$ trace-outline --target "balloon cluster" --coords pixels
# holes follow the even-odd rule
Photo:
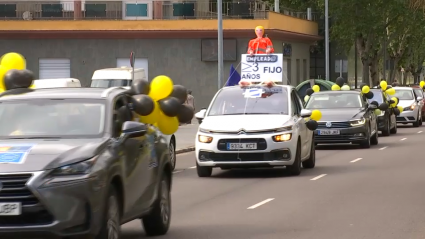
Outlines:
[[[382,110],[383,112],[389,108],[392,108],[394,113],[397,117],[402,111],[403,113],[403,107],[399,106],[398,107],[399,99],[396,97],[391,97],[391,98],[388,102],[388,104],[386,103],[385,102],[378,106],[378,102],[374,101],[370,103],[375,105],[379,108],[375,110],[375,114],[380,115]],[[380,89],[381,89],[384,94],[385,97],[388,98],[396,93],[394,88],[385,81],[383,81],[385,80],[381,81],[378,87]]]
[[[334,86],[333,84],[331,89],[334,91],[342,90],[345,91],[349,91],[351,89],[349,85],[346,84],[344,79],[342,77],[338,77],[336,80],[335,84]]]
[[[26,63],[25,59],[21,54],[12,52],[13,53],[8,53],[4,55],[0,58],[0,93],[7,90],[22,89],[26,89],[31,88],[34,78],[34,74],[30,71],[25,69],[26,67]]]
[[[318,128],[318,124],[317,121],[321,121],[320,120],[322,117],[322,113],[318,110],[312,110],[311,116],[310,117],[305,119],[307,128],[312,131],[317,129]],[[305,94],[304,101],[307,102],[310,98],[310,97],[313,93],[318,92],[320,91],[320,87],[319,85],[315,85],[311,88],[308,88],[306,91],[306,96]]]
[[[308,102],[308,99],[309,101],[311,95],[316,92],[319,92],[320,91],[320,87],[319,85],[315,85],[311,88],[308,88],[306,91],[306,96],[305,94],[304,101],[307,102]]]
[[[140,116],[139,121],[143,123],[150,124],[157,126],[162,133],[170,135],[176,132],[179,126],[179,122],[184,123],[192,119],[194,115],[194,109],[190,106],[185,104],[187,97],[187,90],[184,86],[178,85],[173,85],[173,82],[168,76],[161,75],[154,78],[150,84],[148,81],[143,80],[133,81],[131,88],[128,93],[131,95],[131,107],[134,112]],[[124,113],[125,108],[123,108]]]

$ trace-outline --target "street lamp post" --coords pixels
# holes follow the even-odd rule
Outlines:
[[[224,63],[223,62],[223,37],[222,8],[222,0],[217,0],[217,4],[218,4],[217,8],[218,22],[218,90],[222,89],[224,79],[223,74]]]
[[[329,63],[329,23],[329,1],[327,0],[325,0],[325,53],[325,63],[326,70],[325,68],[326,76],[326,80],[330,80]]]

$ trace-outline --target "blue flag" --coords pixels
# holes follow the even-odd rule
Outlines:
[[[233,65],[232,63],[230,70],[229,78],[228,79],[226,83],[226,86],[231,86],[238,85],[238,84],[241,79],[241,77],[237,70],[233,67]]]

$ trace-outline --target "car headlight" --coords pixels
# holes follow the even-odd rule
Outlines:
[[[403,111],[413,111],[415,109],[416,105],[417,104],[412,104],[411,106],[407,107],[404,108]]]
[[[211,143],[213,139],[213,137],[201,135],[198,135],[198,141],[202,143]]]
[[[93,157],[93,158],[80,162],[73,164],[66,165],[55,169],[51,172],[51,175],[56,176],[61,176],[80,175],[89,173],[92,167],[95,163],[97,159],[97,157]]]
[[[357,126],[364,125],[366,122],[366,120],[363,116],[361,119],[355,120],[350,121],[351,126]]]
[[[272,136],[273,141],[277,142],[281,142],[288,141],[291,139],[292,135],[293,134],[290,133],[286,134],[276,135]]]

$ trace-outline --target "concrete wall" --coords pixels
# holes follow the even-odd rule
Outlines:
[[[44,40],[0,40],[0,55],[9,52],[19,52],[27,58],[27,68],[33,71],[37,78],[39,73],[39,58],[71,58],[71,77],[80,79],[83,86],[89,86],[92,75],[95,70],[110,67],[116,67],[116,58],[128,58],[131,51],[136,51],[136,57],[149,58],[149,79],[159,75],[168,75],[177,84],[181,84],[193,90],[197,109],[208,106],[218,88],[217,81],[217,62],[201,62],[201,39],[136,39],[132,40],[122,39],[90,39],[84,40],[68,39]],[[291,71],[291,84],[296,86],[296,59],[306,60],[307,64],[307,76],[303,76],[301,66],[301,81],[305,80],[309,74],[309,68],[310,57],[308,44],[285,42],[292,44]],[[237,39],[238,55],[245,53],[249,39]],[[231,63],[236,67],[240,61],[240,55],[236,62],[224,62],[224,75],[227,80]],[[276,53],[283,51],[282,41],[273,41]]]

